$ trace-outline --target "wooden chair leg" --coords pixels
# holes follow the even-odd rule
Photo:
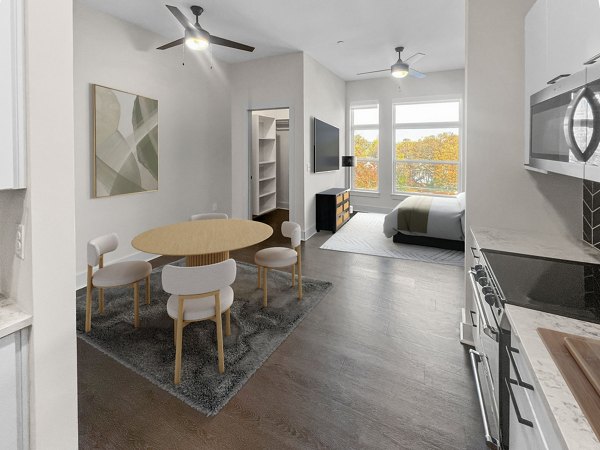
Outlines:
[[[139,327],[139,282],[137,282],[133,284],[134,292],[134,327],[137,328]]]
[[[100,287],[99,292],[99,312],[104,314],[105,304],[104,289]]]
[[[151,300],[150,293],[151,286],[150,285],[150,276],[148,276],[147,275],[145,284],[146,288],[146,304],[149,305],[150,305]]]
[[[261,270],[262,270],[261,266],[257,266],[258,281],[257,286],[259,288],[261,288],[261,277],[262,273]]]
[[[175,347],[177,344],[177,321],[178,320],[174,319],[173,340],[174,342]]]
[[[298,301],[302,300],[303,295],[302,286],[302,270],[301,255],[299,251],[298,256],[298,263],[297,261],[298,267]]]
[[[225,321],[226,319],[225,326],[225,336],[230,336],[231,334],[231,312],[230,307],[225,313]]]
[[[176,354],[175,365],[174,384],[180,384],[181,378],[182,353],[182,343],[183,321],[181,317],[176,321]],[[179,315],[182,316],[182,314]]]
[[[296,265],[294,265],[296,264],[292,265],[292,287],[296,286],[295,285],[295,271]]]
[[[86,311],[85,328],[85,332],[88,333],[91,331],[91,327],[92,305],[92,298],[93,300],[92,291],[92,287],[91,282],[88,281],[88,283],[86,293]]]
[[[268,300],[267,299],[268,294],[267,290],[268,290],[267,280],[268,268],[263,266],[263,307],[267,307]]]
[[[220,296],[218,292],[215,297],[216,297],[215,307],[216,311],[215,317],[217,337],[218,363],[218,369],[220,374],[224,373],[224,357],[223,340],[222,317],[220,306]]]

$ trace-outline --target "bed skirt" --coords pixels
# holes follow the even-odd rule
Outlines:
[[[452,250],[464,251],[465,247],[464,241],[460,241],[444,239],[435,238],[424,236],[418,236],[406,235],[399,232],[393,236],[393,242],[406,244],[426,246]]]

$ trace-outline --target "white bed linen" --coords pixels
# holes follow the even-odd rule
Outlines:
[[[390,213],[385,216],[383,230],[386,237],[391,237],[399,231],[403,234],[453,240],[464,240],[464,224],[465,194],[461,193],[454,197],[433,197],[428,219],[427,229],[427,233],[415,233],[397,229],[397,209],[400,204]]]

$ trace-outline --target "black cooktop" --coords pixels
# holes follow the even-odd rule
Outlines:
[[[591,322],[600,323],[600,264],[595,264],[564,260],[553,259],[487,250],[482,250],[483,254],[506,303],[555,314]]]

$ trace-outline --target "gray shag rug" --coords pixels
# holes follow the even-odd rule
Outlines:
[[[303,300],[297,301],[297,286],[291,288],[291,273],[269,270],[269,306],[262,309],[262,290],[257,288],[257,266],[237,262],[237,277],[233,287],[236,296],[231,309],[231,336],[224,337],[225,373],[219,375],[217,364],[216,329],[214,321],[193,322],[185,328],[183,334],[182,381],[177,387],[173,382],[175,354],[173,334],[173,321],[166,313],[167,294],[162,289],[160,268],[155,269],[151,276],[151,305],[145,305],[145,282],[140,289],[140,329],[133,328],[133,291],[132,287],[105,289],[105,312],[101,316],[97,311],[98,290],[94,290],[92,332],[84,334],[85,306],[85,292],[78,291],[76,308],[78,337],[206,415],[215,415],[241,388],[253,374],[306,316],[326,295],[333,285],[329,282],[303,278]]]

